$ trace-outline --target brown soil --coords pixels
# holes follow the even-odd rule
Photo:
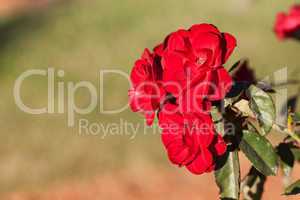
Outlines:
[[[195,176],[185,172],[183,169],[176,169],[171,167],[168,169],[158,169],[152,168],[142,169],[133,169],[125,171],[103,175],[94,178],[85,182],[66,182],[52,187],[42,192],[20,192],[9,194],[3,199],[8,200],[99,200],[116,200],[120,199],[143,200],[166,200],[178,200],[187,199],[208,200],[218,199],[218,190],[214,182],[213,174],[207,174],[199,176]],[[300,199],[300,196],[288,197],[281,196],[282,190],[282,177],[278,176],[269,178],[265,187],[266,191],[263,197],[264,200],[293,200]],[[242,163],[243,175],[247,170],[248,162],[242,158]],[[295,178],[299,178],[300,167],[297,167],[294,172]]]

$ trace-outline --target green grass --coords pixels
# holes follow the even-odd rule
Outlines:
[[[195,23],[207,22],[215,24],[220,30],[234,34],[238,41],[238,46],[228,63],[228,67],[241,57],[249,57],[252,65],[261,78],[271,74],[277,69],[288,66],[290,79],[299,77],[299,59],[300,43],[293,41],[279,42],[273,33],[272,28],[276,13],[282,10],[287,10],[292,1],[283,0],[274,2],[249,0],[211,1],[194,0],[188,1],[154,0],[150,1],[128,0],[119,1],[97,0],[87,2],[82,0],[53,8],[46,12],[23,18],[2,25],[0,53],[0,89],[1,93],[0,114],[0,130],[1,134],[0,153],[0,192],[32,189],[68,178],[77,179],[132,166],[136,163],[142,163],[156,165],[169,165],[158,135],[139,135],[135,140],[131,140],[126,136],[111,136],[102,141],[99,137],[87,136],[79,136],[77,128],[68,128],[66,122],[66,115],[48,115],[32,116],[24,113],[16,107],[12,94],[14,82],[18,75],[27,69],[52,67],[65,70],[66,76],[64,81],[73,81],[88,80],[97,85],[99,76],[98,71],[105,68],[118,69],[129,72],[134,61],[141,53],[145,47],[151,48],[163,39],[170,32],[182,27],[186,28]],[[46,103],[47,95],[46,89],[47,85],[45,79],[35,79],[24,83],[23,96],[25,100],[37,106],[41,106]],[[124,81],[112,77],[105,86],[105,98],[110,106],[127,102],[127,85]],[[135,123],[142,122],[142,117],[127,110],[119,115],[105,115],[95,112],[87,116],[92,122],[119,122],[119,118],[124,118]],[[85,105],[89,99],[83,94],[76,97],[79,105]]]

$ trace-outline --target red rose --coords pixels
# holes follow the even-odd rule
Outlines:
[[[224,69],[223,65],[231,54],[236,45],[236,41],[234,37],[227,33],[221,33],[215,26],[208,24],[193,25],[189,30],[179,30],[169,35],[164,42],[164,50],[162,54],[163,80],[166,84],[165,88],[167,92],[172,93],[176,98],[188,89],[193,90],[192,94],[203,99],[206,98],[210,100],[220,100],[224,98],[226,93],[230,90],[232,84],[232,80],[228,72]]]
[[[201,174],[205,172],[209,172],[213,170],[215,166],[215,158],[223,154],[226,150],[226,145],[221,137],[215,133],[214,126],[210,115],[194,113],[181,113],[177,111],[177,106],[168,103],[163,108],[159,114],[159,122],[162,129],[162,141],[168,153],[169,158],[173,164],[186,167],[190,171],[195,174]]]
[[[159,82],[161,74],[161,70],[159,64],[155,64],[157,58],[147,49],[146,48],[141,58],[142,59],[137,60],[132,70],[130,78],[132,86],[129,92],[129,102],[131,109],[135,112],[142,112],[145,116],[148,125],[151,125],[154,119],[156,110],[158,109],[162,98],[163,98],[164,94]]]
[[[300,5],[295,5],[293,6],[292,6],[287,14],[282,12],[277,14],[274,30],[277,35],[279,39],[283,39],[291,37],[299,38],[300,32]]]
[[[227,33],[221,33],[217,28],[212,25],[206,24],[193,25],[189,30],[179,30],[169,35],[164,42],[155,47],[152,54],[146,49],[141,59],[136,62],[131,74],[132,87],[129,91],[130,105],[133,111],[138,111],[144,113],[148,124],[152,123],[157,111],[159,123],[162,129],[162,139],[172,163],[185,167],[194,174],[199,174],[212,171],[215,166],[215,159],[225,153],[226,149],[226,145],[221,136],[216,133],[210,113],[212,101],[216,101],[225,98],[226,93],[230,90],[232,83],[232,79],[227,71],[224,69],[223,65],[231,54],[236,45],[236,41],[234,37]]]

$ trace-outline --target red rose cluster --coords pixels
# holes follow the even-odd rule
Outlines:
[[[210,111],[212,102],[222,100],[231,88],[232,84],[232,80],[228,72],[224,69],[223,65],[231,54],[236,46],[236,41],[234,37],[227,33],[221,33],[215,26],[208,24],[197,24],[186,30],[181,29],[168,35],[164,42],[154,48],[153,53],[146,49],[140,59],[136,61],[130,76],[132,85],[129,91],[130,106],[133,111],[143,113],[146,119],[148,125],[151,125],[157,113],[160,126],[162,130],[162,140],[172,163],[180,166],[184,166],[190,171],[195,174],[200,174],[212,171],[215,167],[215,159],[225,153],[226,149],[226,145],[221,136],[216,133]]]
[[[291,37],[299,38],[300,36],[300,5],[295,5],[293,6],[292,6],[287,14],[282,12],[277,14],[276,22],[275,25],[274,30],[277,35],[279,39],[283,39]]]

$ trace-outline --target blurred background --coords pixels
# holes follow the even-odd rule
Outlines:
[[[49,200],[142,199],[217,199],[218,190],[214,183],[213,174],[198,176],[190,175],[185,169],[178,169],[169,163],[158,132],[154,134],[139,134],[133,139],[125,135],[110,135],[104,138],[90,135],[80,135],[78,129],[78,118],[84,118],[97,123],[120,123],[120,118],[136,124],[144,122],[142,116],[127,110],[119,114],[109,115],[102,114],[96,111],[86,116],[76,116],[75,128],[67,128],[67,114],[30,115],[23,112],[16,106],[13,95],[14,82],[18,76],[28,69],[46,69],[50,67],[65,70],[65,77],[59,81],[79,81],[86,80],[98,86],[100,69],[117,69],[129,73],[134,62],[140,55],[145,47],[151,48],[161,41],[169,33],[181,27],[187,28],[193,24],[206,22],[215,24],[221,31],[232,33],[238,39],[238,47],[225,66],[229,67],[240,58],[248,56],[251,65],[260,78],[270,75],[279,68],[288,67],[289,79],[299,79],[300,69],[300,43],[292,40],[279,42],[272,30],[277,11],[286,11],[295,1],[287,0],[274,1],[260,0],[236,0],[218,1],[190,0],[186,1],[160,0],[143,1],[138,0],[0,0],[0,135],[0,199],[9,200]],[[120,77],[112,76],[105,80],[104,104],[107,108],[120,106],[127,102],[128,83]],[[47,78],[41,77],[28,80],[22,85],[22,98],[31,105],[38,107],[44,106],[47,102]],[[282,189],[281,177],[269,179],[267,184],[269,188],[263,199],[287,199],[280,196]],[[76,96],[76,104],[83,107],[90,102],[88,92],[80,90]],[[289,96],[295,95],[299,89],[293,84],[289,89]],[[244,175],[249,168],[246,160],[241,156]],[[293,173],[298,179],[300,170]]]

